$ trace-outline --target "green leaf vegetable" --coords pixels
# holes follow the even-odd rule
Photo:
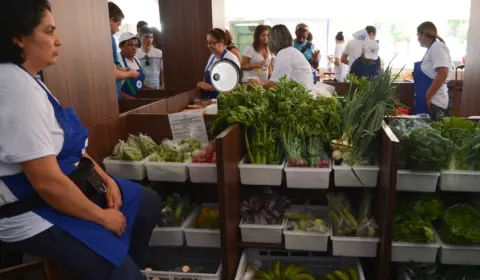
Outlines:
[[[433,229],[432,222],[444,214],[444,203],[437,197],[427,197],[412,201],[412,200],[406,197],[399,199],[396,204],[394,224],[394,240],[400,242],[427,243],[435,243],[436,241]]]
[[[202,147],[199,141],[195,139],[189,139],[177,141],[174,141],[166,139],[157,148],[156,152],[148,159],[153,162],[187,162],[191,160],[193,152]]]
[[[466,204],[457,204],[447,209],[443,218],[440,229],[440,233],[442,237],[442,241],[448,244],[454,244],[469,245],[471,244],[480,245],[480,208],[478,205]]]
[[[168,196],[166,200],[164,201],[162,210],[161,215],[161,219],[157,226],[164,227],[178,227],[182,224],[193,209],[189,196],[182,196],[176,193],[175,194]]]

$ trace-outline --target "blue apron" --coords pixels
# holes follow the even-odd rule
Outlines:
[[[421,65],[423,62],[423,58],[422,61],[416,62],[414,64],[414,70],[412,74],[414,80],[415,100],[415,114],[429,113],[426,98],[426,94],[431,85],[433,80],[424,73],[421,69]]]
[[[127,225],[126,231],[121,237],[117,237],[111,232],[97,224],[60,213],[50,206],[32,211],[33,212],[60,228],[84,244],[99,255],[118,267],[128,253],[132,227],[138,210],[142,194],[140,185],[124,180],[114,178],[122,193],[122,200],[123,204],[121,210],[126,219]],[[45,90],[49,100],[53,107],[56,119],[64,132],[64,141],[61,152],[57,155],[57,160],[60,168],[66,176],[75,170],[77,164],[83,156],[83,151],[88,135],[88,129],[83,127],[73,108],[64,109],[60,105],[52,96],[42,83],[36,80],[39,85]],[[20,200],[29,197],[33,196],[36,192],[23,172],[15,175],[0,177],[16,198]],[[103,209],[107,205],[100,205]]]
[[[136,91],[141,90],[145,87],[144,86],[145,75],[142,68],[140,64],[137,60],[138,59],[134,58],[135,63],[136,63],[140,69],[136,71],[140,73],[140,75],[136,78],[138,79],[126,79],[124,83],[121,91],[131,96],[135,96],[136,95]],[[123,55],[121,55],[125,67],[128,67],[127,61]]]
[[[215,61],[215,56],[213,56],[206,68],[204,75],[204,81],[209,84],[212,85],[212,83],[210,75],[210,69],[208,69],[212,66],[214,59]],[[218,95],[218,92],[215,90],[211,90],[205,91],[207,90],[202,90],[202,96],[206,97],[210,99],[216,99]],[[219,59],[223,59],[227,52],[226,48]]]

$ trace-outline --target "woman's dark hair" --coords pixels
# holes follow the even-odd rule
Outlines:
[[[421,34],[429,38],[434,40],[438,39],[439,40],[443,43],[445,43],[445,42],[440,36],[439,38],[438,32],[436,26],[431,22],[427,21],[422,23],[417,27],[417,33]]]
[[[259,52],[261,47],[261,43],[260,38],[262,33],[266,31],[269,31],[270,29],[268,26],[264,25],[258,25],[255,29],[253,38],[254,36],[253,48],[258,52]],[[267,46],[267,50],[268,52],[268,48]]]
[[[233,41],[233,37],[231,32],[227,29],[225,31],[225,45],[230,46],[228,45],[232,45],[234,44]]]
[[[148,27],[148,23],[145,21],[139,21],[136,26],[138,32],[139,31],[144,27]]]
[[[13,42],[13,38],[18,38],[22,36],[31,36],[35,28],[40,24],[46,10],[51,11],[51,7],[48,0],[16,0],[14,1],[3,1],[0,13],[0,63],[8,63],[21,64],[25,62],[25,59],[23,49]]]
[[[269,34],[269,41],[268,45],[271,52],[276,55],[283,49],[290,47],[293,45],[293,39],[291,34],[287,27],[285,25],[279,24],[281,25],[274,25]]]
[[[217,28],[211,30],[206,34],[208,34],[215,38],[218,42],[223,41],[224,44],[227,45],[227,36],[225,31],[221,29]]]
[[[340,33],[339,31],[335,37],[336,40],[340,41],[344,41],[343,31],[342,33],[340,30]]]
[[[122,11],[116,4],[112,2],[108,2],[109,18],[110,19],[112,19],[113,18],[115,22],[119,21],[124,19],[125,17]]]
[[[375,36],[377,31],[376,28],[373,26],[368,26],[365,28],[368,34],[369,34],[373,33]]]

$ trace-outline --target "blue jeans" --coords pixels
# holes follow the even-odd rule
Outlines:
[[[434,121],[439,121],[444,117],[448,116],[448,110],[435,105],[431,103],[430,105],[429,114],[433,122]]]
[[[55,226],[31,238],[17,242],[6,244],[12,248],[21,252],[45,258],[54,262],[64,270],[76,277],[83,280],[144,280],[139,268],[145,266],[146,254],[151,234],[161,213],[161,200],[157,193],[152,190],[146,188],[142,188],[142,200],[133,226],[129,252],[119,267],[115,266],[61,229]]]

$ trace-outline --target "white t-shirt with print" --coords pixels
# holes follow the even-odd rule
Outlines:
[[[224,57],[222,58],[227,59],[228,59],[232,61],[240,68],[240,63],[238,59],[234,54],[227,50],[227,51]],[[217,61],[219,61],[213,53],[209,58],[206,66],[205,71],[210,70]],[[213,58],[213,62],[212,60]]]
[[[292,46],[281,50],[275,57],[275,65],[270,81],[277,83],[281,80],[279,79],[284,76],[301,84],[307,89],[312,90],[314,85],[313,82],[313,77],[310,64],[305,58],[303,54]]]
[[[262,83],[268,81],[268,73],[269,65],[270,65],[272,61],[272,57],[270,53],[269,54],[266,60],[263,55],[256,51],[252,45],[248,45],[245,49],[242,56],[250,58],[250,63],[251,65],[260,63],[264,61],[267,63],[262,67],[264,68],[257,68],[249,70],[244,71],[243,73],[244,81],[246,81],[251,77],[258,77]]]
[[[362,56],[363,50],[363,41],[354,39],[355,40],[350,40],[345,47],[343,53],[348,56],[349,64],[349,69],[355,61],[356,60],[360,57]]]
[[[430,47],[424,57],[421,65],[421,69],[426,75],[432,79],[436,77],[437,73],[436,68],[443,67],[447,67],[450,71],[452,68],[452,61],[448,47],[445,44],[438,40],[436,40]],[[446,84],[443,84],[442,86],[432,98],[431,103],[442,108],[447,109],[449,101],[448,88]]]
[[[344,82],[348,72],[348,65],[345,64],[340,61],[340,65],[334,65],[334,72],[336,80],[340,82]],[[337,44],[335,48],[334,57],[334,59],[338,59],[341,60],[341,58],[344,52],[345,46],[344,42],[341,44]]]
[[[0,177],[17,174],[23,171],[19,163],[52,155],[58,155],[62,148],[64,139],[64,132],[55,118],[54,109],[49,101],[46,93],[28,73],[13,64],[0,64]],[[31,211],[11,218],[0,219],[0,241],[7,242],[14,242],[24,240],[42,232],[53,225]],[[0,179],[0,205],[13,202],[18,200]]]

